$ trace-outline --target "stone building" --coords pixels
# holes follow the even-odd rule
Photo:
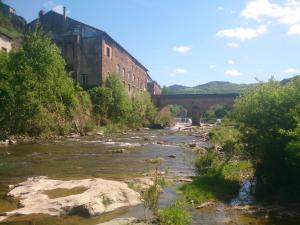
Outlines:
[[[0,31],[0,51],[6,52],[10,52],[12,50],[13,46],[13,40],[9,35],[5,34],[4,33]]]
[[[148,81],[147,88],[148,92],[152,95],[161,95],[162,93],[161,87],[160,87],[156,81],[150,81],[149,83]]]
[[[141,63],[105,32],[83,23],[70,18],[66,16],[66,11],[65,7],[63,15],[53,11],[50,11],[45,14],[41,11],[39,19],[33,21],[28,25],[30,26],[34,25],[38,20],[45,31],[50,33],[53,40],[61,50],[62,54],[67,64],[67,68],[74,79],[82,85],[82,86],[87,87],[103,85],[107,77],[113,73],[117,73],[125,86],[131,93],[135,90],[147,90],[147,82],[151,79],[146,68]]]

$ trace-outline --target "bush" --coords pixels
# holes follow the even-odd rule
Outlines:
[[[241,139],[246,144],[245,149],[245,153],[249,155],[255,169],[256,187],[256,195],[259,197],[278,194],[278,190],[285,189],[286,186],[296,186],[300,187],[300,162],[299,158],[300,152],[299,126],[300,122],[300,78],[296,78],[285,85],[271,79],[267,84],[262,84],[250,90],[238,98],[234,106],[233,118],[239,125],[239,130],[242,135]]]
[[[93,106],[93,114],[97,125],[107,125],[108,113],[109,110],[112,105],[113,100],[112,93],[112,89],[105,87],[94,87],[88,91],[90,95]]]
[[[157,214],[158,220],[160,225],[186,225],[190,224],[191,220],[191,214],[184,208],[177,203],[176,203],[166,208],[159,209]]]
[[[73,125],[79,129],[82,124],[75,121],[76,112],[80,111],[86,113],[89,109],[89,101],[87,95],[85,95],[85,103],[81,102],[83,95],[81,90],[75,86],[73,82],[65,70],[65,63],[60,54],[60,50],[46,37],[41,34],[37,29],[26,35],[21,49],[6,56],[1,55],[1,67],[0,71],[1,75],[0,82],[1,101],[0,126],[1,131],[5,130],[10,134],[26,134],[36,136],[46,136],[54,134],[58,134],[62,135],[69,132]]]

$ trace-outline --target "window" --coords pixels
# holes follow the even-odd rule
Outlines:
[[[123,81],[125,81],[125,69],[123,69],[122,72]]]
[[[120,74],[121,71],[120,66],[118,63],[116,66],[116,73],[119,74]]]
[[[88,84],[88,75],[86,74],[81,74],[80,78],[80,82],[82,86],[87,86]]]
[[[106,56],[110,58],[111,58],[111,51],[110,47],[106,47]]]
[[[1,51],[6,52],[7,52],[7,49],[3,47],[1,47]]]
[[[130,72],[129,74],[128,72],[127,77],[128,82],[130,82]]]

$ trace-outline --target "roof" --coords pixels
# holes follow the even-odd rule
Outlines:
[[[78,23],[82,25],[95,30],[99,32],[103,35],[104,35],[116,44],[118,48],[119,48],[125,52],[127,54],[128,54],[131,59],[143,69],[147,72],[149,70],[133,56],[120,44],[116,41],[109,35],[106,32],[94,27],[81,22],[76,20],[69,17],[66,17],[66,19],[71,21],[74,22]],[[63,15],[52,10],[49,11],[42,16],[45,16],[51,14],[53,14],[57,16],[59,15],[59,16],[63,17]],[[38,19],[36,19],[34,20],[28,24],[30,26],[35,23]]]
[[[9,34],[5,33],[0,30],[0,35],[4,36],[11,40],[13,40],[13,39]]]

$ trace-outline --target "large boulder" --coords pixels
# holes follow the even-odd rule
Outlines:
[[[4,220],[9,216],[17,215],[40,214],[48,214],[54,216],[76,214],[87,217],[97,215],[114,210],[121,207],[134,206],[141,203],[141,198],[139,193],[129,188],[126,183],[101,179],[89,179],[65,181],[48,179],[47,177],[36,177],[34,178],[30,178],[26,181],[17,185],[11,187],[11,191],[7,194],[20,200],[21,208],[0,215],[0,220]],[[82,193],[70,195],[62,197],[50,198],[46,193],[52,190],[74,189],[75,188],[85,188]]]

